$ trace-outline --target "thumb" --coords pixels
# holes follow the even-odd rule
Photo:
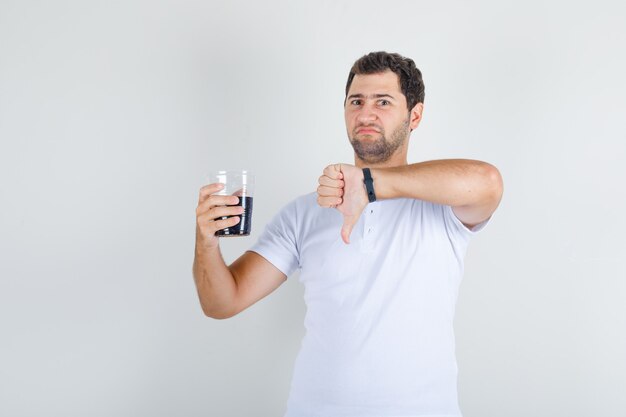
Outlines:
[[[355,224],[358,219],[358,217],[352,216],[344,216],[344,223],[341,230],[341,234],[342,240],[347,244],[351,243],[350,242],[350,238],[349,240],[353,228]]]

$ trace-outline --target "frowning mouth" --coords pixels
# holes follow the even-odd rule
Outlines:
[[[356,131],[357,134],[373,134],[380,133],[380,130],[370,127],[364,127],[360,128],[357,128]]]

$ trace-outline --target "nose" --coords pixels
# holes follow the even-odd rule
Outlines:
[[[365,124],[373,122],[377,120],[377,115],[374,110],[373,106],[366,104],[362,106],[357,115],[357,119],[359,123]]]

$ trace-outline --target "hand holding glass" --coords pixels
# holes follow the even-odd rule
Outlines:
[[[215,195],[233,195],[238,197],[239,201],[235,205],[243,207],[244,211],[240,216],[240,221],[236,225],[216,231],[216,236],[220,237],[243,236],[248,236],[251,231],[251,221],[253,205],[254,181],[254,176],[249,172],[245,170],[222,170],[211,173],[210,180],[211,183],[219,183],[224,184],[224,188]],[[217,218],[216,220],[225,219],[232,216]]]

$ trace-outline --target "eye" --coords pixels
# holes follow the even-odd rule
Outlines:
[[[385,99],[379,101],[379,105],[384,106],[386,106],[390,104],[391,103],[387,100],[383,100]]]
[[[361,100],[359,99],[355,99],[350,102],[351,105],[355,105],[357,106],[361,105]]]

